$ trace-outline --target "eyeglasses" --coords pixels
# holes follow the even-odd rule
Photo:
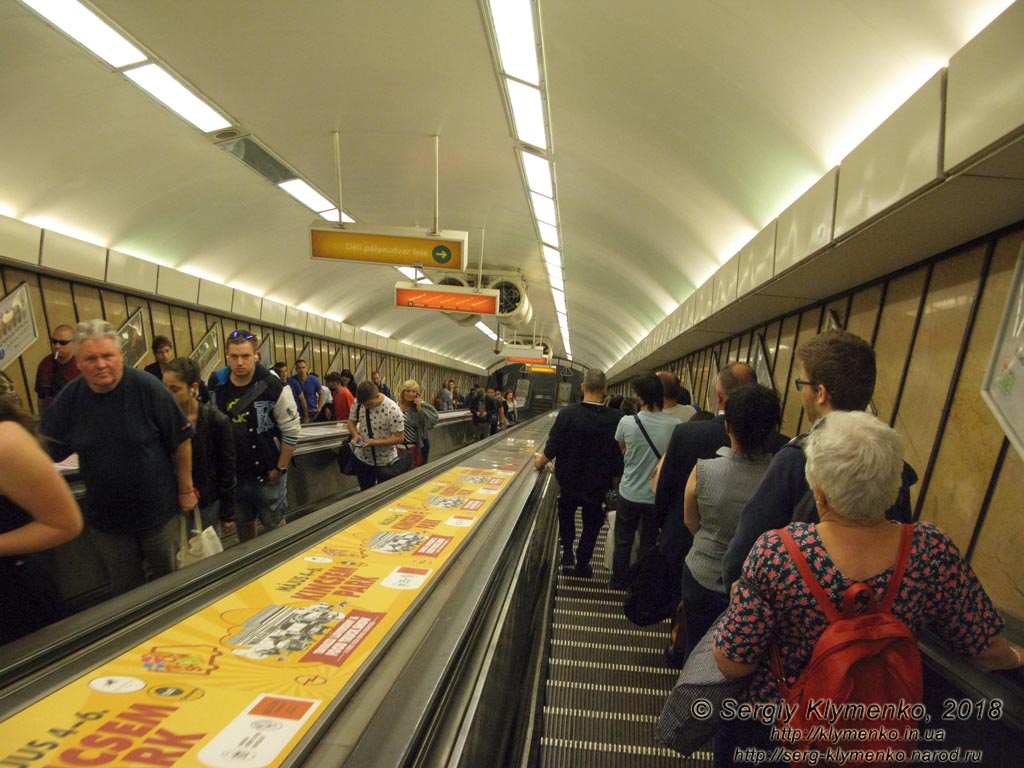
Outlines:
[[[794,380],[794,386],[798,392],[802,391],[803,387],[806,385],[813,387],[819,386],[818,382],[809,381],[798,378]]]
[[[247,331],[241,330],[237,330],[228,335],[228,340],[232,340],[240,338],[250,341],[255,340],[255,335]]]
[[[59,339],[51,337],[50,340],[51,344],[60,346],[64,346],[72,343],[72,340],[67,340]]]

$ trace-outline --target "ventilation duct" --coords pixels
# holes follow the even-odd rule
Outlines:
[[[495,289],[500,292],[498,313],[496,319],[504,326],[513,327],[531,322],[533,313],[527,294],[525,284],[518,272],[493,272],[480,275],[469,273],[454,273],[432,270],[424,270],[437,286],[454,286]],[[481,319],[480,315],[468,315],[464,313],[444,313],[461,325],[473,325]]]

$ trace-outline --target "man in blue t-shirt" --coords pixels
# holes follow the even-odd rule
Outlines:
[[[318,377],[308,372],[308,364],[301,359],[295,363],[296,376],[288,378],[288,383],[293,392],[295,401],[298,406],[303,423],[308,423],[316,420],[325,403],[325,396],[323,392],[321,383]]]

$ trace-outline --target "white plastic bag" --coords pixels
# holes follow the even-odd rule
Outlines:
[[[219,535],[211,525],[203,529],[198,505],[193,511],[193,529],[190,537],[185,518],[180,516],[180,537],[181,543],[177,556],[179,568],[198,562],[209,556],[224,551]]]

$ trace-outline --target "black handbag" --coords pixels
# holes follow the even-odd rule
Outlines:
[[[625,615],[631,622],[640,626],[648,626],[674,616],[679,602],[679,587],[673,584],[672,571],[667,560],[657,547],[653,547],[642,554],[639,559],[631,568],[627,579],[629,585],[623,608]]]
[[[346,441],[340,447],[337,454],[337,460],[340,472],[345,475],[356,475],[356,462],[360,460],[355,456],[351,441]]]
[[[415,464],[414,458],[411,451],[405,450],[400,452],[397,459],[389,465],[376,467],[377,477],[380,482],[392,479],[414,468]]]

